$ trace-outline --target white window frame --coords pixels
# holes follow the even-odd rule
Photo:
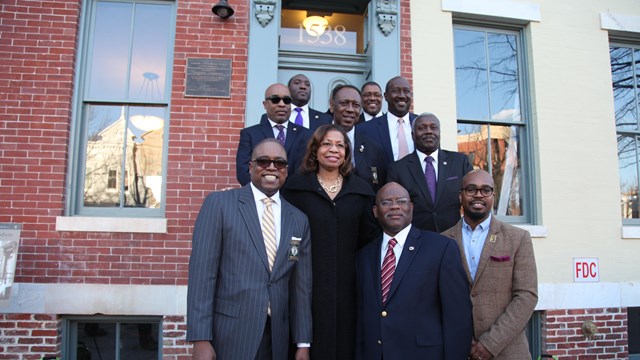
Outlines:
[[[503,33],[516,36],[517,42],[518,83],[520,107],[520,121],[503,121],[492,119],[463,119],[457,116],[457,124],[508,126],[514,125],[521,128],[518,147],[520,157],[522,196],[522,216],[497,216],[500,220],[514,224],[527,225],[536,225],[540,217],[537,211],[538,207],[536,203],[537,197],[533,195],[536,188],[535,163],[532,136],[532,130],[530,92],[526,51],[526,37],[523,27],[516,25],[502,25],[488,24],[482,21],[463,20],[454,22],[452,31],[458,29],[496,33]],[[539,237],[546,237],[546,229],[534,226],[534,233]]]

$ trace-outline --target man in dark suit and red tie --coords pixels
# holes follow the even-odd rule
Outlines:
[[[312,91],[310,80],[304,74],[297,74],[290,79],[288,83],[288,87],[291,94],[293,106],[290,117],[290,121],[298,125],[303,126],[309,129],[313,132],[321,125],[330,124],[332,119],[330,114],[329,114],[310,108],[308,104],[311,98]]]
[[[187,340],[194,343],[193,360],[234,359],[280,360],[288,357],[289,343],[297,343],[296,360],[308,360],[312,338],[310,229],[306,215],[282,198],[279,191],[287,176],[287,158],[284,149],[276,139],[268,138],[257,144],[253,152],[250,164],[251,184],[241,188],[211,193],[205,199],[195,224],[189,268],[187,303]]]
[[[313,133],[306,128],[288,121],[291,110],[292,99],[288,88],[282,84],[273,84],[266,89],[263,104],[266,112],[259,123],[241,130],[236,159],[236,176],[239,183],[243,186],[250,182],[249,167],[252,152],[255,145],[266,138],[276,138],[284,147],[288,157],[288,175],[294,174],[306,150],[306,143]]]
[[[404,158],[388,166],[387,173],[387,180],[397,182],[407,189],[415,206],[413,218],[413,224],[420,229],[441,232],[447,230],[458,222],[461,216],[460,212],[461,206],[459,195],[462,179],[465,174],[473,169],[466,154],[440,149],[440,121],[433,113],[423,113],[416,118],[412,125],[412,135],[416,150]]]
[[[469,355],[473,330],[470,298],[457,244],[452,240],[433,232],[420,230],[411,224],[413,208],[408,192],[397,183],[388,183],[379,190],[373,210],[384,231],[382,236],[366,245],[357,255],[358,321],[356,349],[356,360],[390,360],[423,359],[438,360],[466,360]]]

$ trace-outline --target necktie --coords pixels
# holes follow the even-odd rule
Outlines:
[[[302,126],[303,126],[303,118],[301,113],[303,109],[299,107],[295,108],[295,110],[297,113],[295,120],[295,124]]]
[[[284,126],[280,124],[274,126],[279,130],[279,132],[276,139],[277,139],[280,144],[284,147],[285,145],[285,141]]]
[[[403,124],[404,124],[404,122],[403,118],[399,118],[398,121],[398,129],[397,133],[398,143],[398,157],[396,160],[402,159],[404,156],[408,155],[409,151]]]
[[[269,270],[272,270],[274,263],[276,255],[276,247],[275,225],[273,211],[271,206],[274,201],[270,198],[265,198],[261,200],[265,204],[265,208],[262,217],[262,232],[266,250],[269,266]]]
[[[437,180],[436,179],[435,169],[433,165],[434,158],[430,156],[425,158],[426,165],[425,163],[425,177],[428,189],[430,193],[432,201],[435,203],[436,189]]]
[[[393,238],[389,240],[386,254],[384,258],[381,270],[381,278],[382,300],[383,305],[386,303],[387,297],[396,267],[396,259],[394,254],[393,249],[397,243],[396,239]]]

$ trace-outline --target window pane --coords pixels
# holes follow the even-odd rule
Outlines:
[[[89,63],[88,98],[111,100],[125,98],[130,45],[132,4],[108,2],[99,2],[97,6],[93,36],[90,42],[93,47]]]
[[[635,219],[640,218],[638,192],[638,144],[634,135],[619,135],[617,139],[618,145],[618,154],[620,182],[621,204],[622,217],[625,219]]]
[[[489,33],[487,38],[488,40],[488,45],[490,69],[491,107],[491,119],[520,121],[520,108],[518,78],[517,55],[517,51],[516,36],[507,34],[495,34]]]
[[[157,338],[158,332],[158,323],[122,323],[120,335],[121,342],[120,359],[158,359],[158,342]]]
[[[170,23],[171,7],[167,5],[147,4],[137,4],[133,31],[133,41],[131,61],[131,69],[129,89],[129,100],[152,102],[163,100],[165,87],[167,62],[167,51],[170,32]]]
[[[120,202],[120,194],[122,175],[122,162],[125,126],[124,113],[124,107],[116,106],[89,106],[86,114],[86,155],[84,187],[84,205],[92,207],[118,206]]]
[[[636,98],[637,96],[637,84],[638,80],[637,76],[638,68],[634,77],[634,70],[633,59],[634,51],[630,48],[624,48],[612,47],[610,50],[610,56],[613,86],[614,101],[616,121],[616,126],[618,130],[638,130],[638,107]],[[640,50],[636,50],[636,60],[640,60]]]
[[[164,130],[164,108],[152,107],[130,107],[130,121],[128,127],[128,133],[132,136],[127,136],[127,152],[126,173],[130,176],[125,181],[126,186],[125,191],[126,198],[124,207],[137,207],[156,208],[160,207],[162,183],[162,157]]]
[[[483,169],[492,174],[495,184],[495,195],[494,210],[498,216],[523,216],[523,194],[522,173],[519,146],[521,127],[513,126],[507,126],[468,124],[458,124],[458,151],[467,154],[474,169]]]
[[[523,212],[522,208],[523,190],[519,143],[521,127],[513,126],[501,126],[491,125],[489,129],[491,141],[491,158],[492,166],[491,173],[495,182],[496,196],[494,207],[498,216],[522,216]]]
[[[75,344],[77,356],[77,360],[108,359],[158,359],[159,351],[159,343],[158,339],[159,329],[159,323],[128,323],[106,322],[77,322],[77,344]]]
[[[456,87],[457,115],[459,119],[489,119],[489,100],[485,32],[458,29],[454,29],[455,55],[456,77]]]
[[[458,124],[458,151],[467,154],[474,169],[478,169],[489,170],[488,161],[488,140],[488,125],[466,124]]]
[[[116,324],[112,323],[86,323],[78,322],[77,360],[106,359],[116,359]]]

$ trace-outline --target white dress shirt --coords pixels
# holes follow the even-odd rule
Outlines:
[[[310,128],[309,112],[309,108],[308,104],[304,104],[306,105],[299,107],[303,110],[299,113],[301,113],[303,120],[303,126],[308,129]],[[299,106],[295,106],[292,102],[291,107],[290,122],[295,123],[296,118],[298,113],[295,109]]]
[[[399,146],[397,137],[398,131],[398,117],[388,111],[387,115],[389,131],[393,154],[394,160],[398,160],[399,154]],[[412,133],[410,121],[410,116],[408,112],[403,118],[404,122],[403,126],[408,148],[408,154],[412,153],[414,150],[414,145],[413,140],[411,134]]]
[[[425,172],[426,164],[426,163],[425,159],[429,156],[430,156],[434,159],[432,162],[433,165],[435,170],[436,180],[437,182],[438,176],[438,161],[439,149],[435,150],[432,154],[428,155],[416,149],[416,154],[418,155],[422,169],[423,173]]]
[[[275,127],[279,124],[269,119],[268,120],[269,122],[273,132],[274,138],[278,139],[277,138],[279,134],[279,130]],[[284,123],[280,125],[282,125],[284,126],[283,130],[285,138],[286,139],[288,128],[287,123]]]
[[[409,232],[411,228],[411,224],[410,224],[394,236],[391,236],[383,232],[383,237],[381,247],[381,251],[380,266],[382,267],[387,250],[388,245],[390,238],[395,238],[397,242],[393,249],[397,266]]]
[[[275,232],[276,244],[276,249],[279,247],[281,227],[281,199],[278,190],[271,198],[273,201],[271,205],[272,210],[274,217]],[[268,197],[263,193],[252,183],[250,183],[254,198],[258,215],[258,218],[262,226],[262,216],[265,209],[265,205],[262,200],[263,199]]]
[[[369,121],[374,118],[377,117],[379,117],[385,114],[383,113],[382,109],[379,113],[374,116],[371,115],[366,112],[363,111],[362,113],[364,117],[365,121]]]

